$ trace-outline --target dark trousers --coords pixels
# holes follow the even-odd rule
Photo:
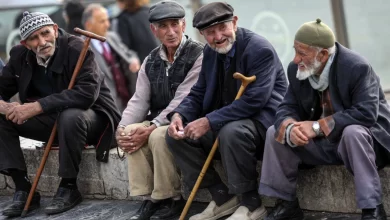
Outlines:
[[[218,149],[220,154],[216,153],[215,159],[220,158],[227,174],[229,194],[239,194],[257,189],[257,184],[258,174],[256,170],[257,161],[256,154],[263,151],[264,141],[259,131],[259,124],[256,123],[249,119],[245,119],[228,123],[219,131],[219,145]],[[188,139],[176,140],[166,135],[167,144],[173,155],[176,163],[182,172],[184,182],[186,186],[191,188],[194,186],[197,179],[215,140],[216,134],[210,131],[196,141]],[[207,188],[220,181],[218,174],[211,165],[207,171],[199,188]]]
[[[76,178],[79,171],[79,165],[81,161],[82,151],[86,144],[96,144],[107,125],[108,119],[104,114],[98,113],[90,109],[86,110],[76,109],[67,109],[59,114],[55,113],[49,114],[42,114],[35,117],[31,118],[21,125],[14,124],[12,121],[7,121],[4,115],[0,115],[0,173],[7,174],[7,169],[15,169],[27,171],[23,154],[20,145],[19,136],[41,141],[48,141],[51,132],[56,119],[58,119],[58,128],[55,143],[59,144],[59,176],[63,178]]]

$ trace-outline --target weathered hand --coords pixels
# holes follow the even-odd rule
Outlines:
[[[129,142],[129,138],[128,134],[125,133],[124,128],[121,128],[121,127],[117,129],[116,134],[116,140],[118,145],[123,151],[127,152],[131,149],[129,149],[126,147]]]
[[[294,144],[298,146],[302,146],[308,144],[309,140],[300,130],[299,126],[296,125],[291,129],[290,134],[290,141]]]
[[[7,113],[7,119],[12,121],[17,124],[23,124],[26,120],[35,116],[43,112],[41,105],[37,102],[33,102],[35,103],[28,103],[21,105],[16,105],[9,109]]]
[[[208,119],[205,117],[203,117],[192,122],[187,125],[184,130],[184,135],[189,138],[195,140],[196,140],[202,136],[208,131],[210,130],[210,125]]]
[[[153,126],[145,127],[139,127],[132,130],[128,133],[123,132],[125,131],[119,132],[121,131],[117,132],[117,139],[119,147],[126,152],[130,154],[140,149],[148,140],[149,136],[156,127],[155,125],[151,125]]]
[[[184,133],[183,124],[181,116],[177,113],[175,113],[172,117],[171,122],[168,128],[168,135],[173,138],[177,140],[179,140],[185,138]]]
[[[6,103],[8,102],[0,101],[0,112],[1,114],[5,114],[7,116],[9,112],[12,112],[14,107],[20,105],[18,102]]]
[[[294,125],[299,127],[299,129],[302,133],[302,134],[306,136],[309,140],[315,138],[317,136],[312,127],[313,125],[314,121],[304,121],[300,122],[295,122]]]

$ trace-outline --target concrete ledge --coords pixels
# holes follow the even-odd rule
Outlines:
[[[319,166],[313,169],[300,171],[298,185],[298,197],[302,208],[309,210],[348,213],[355,213],[361,211],[356,207],[355,196],[355,190],[353,180],[353,176],[342,166]],[[80,168],[79,178],[78,178],[80,190],[85,198],[106,199],[135,200],[139,200],[141,197],[130,197],[128,189],[127,161],[119,159],[116,149],[112,149],[110,153],[109,163],[101,163],[95,160],[95,149],[83,150],[83,158]],[[52,150],[47,161],[46,165],[39,182],[38,191],[45,196],[53,196],[58,186],[60,178],[57,176],[58,164],[58,151]],[[23,149],[24,156],[28,166],[29,177],[33,180],[43,154],[43,150],[36,150],[35,147]],[[390,168],[388,167],[380,171],[380,174],[384,197],[383,200],[386,210],[390,210]],[[14,186],[11,179],[0,174],[0,195],[11,195],[14,191]],[[211,197],[207,190],[199,190],[194,201],[201,201],[205,202],[210,201]],[[216,169],[221,175],[223,180],[226,181],[226,176],[223,171],[221,163],[217,161],[214,165]],[[268,198],[264,198],[265,206],[273,206],[275,200]],[[183,194],[186,199],[191,189],[183,189]],[[257,169],[260,170],[260,162]]]

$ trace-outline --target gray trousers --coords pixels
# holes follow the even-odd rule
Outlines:
[[[219,148],[220,155],[216,153],[215,158],[221,158],[223,166],[227,174],[229,194],[239,194],[257,189],[257,182],[258,174],[256,170],[257,160],[256,153],[262,152],[264,143],[258,125],[253,121],[249,119],[234,121],[227,124],[219,131]],[[217,135],[210,131],[196,141],[188,139],[176,140],[166,135],[167,144],[173,155],[176,163],[180,169],[183,176],[183,181],[187,187],[191,188],[194,186],[197,179],[215,140]],[[211,165],[207,171],[199,188],[207,188],[220,181],[219,176]]]
[[[369,130],[365,127],[357,125],[346,126],[344,130],[339,143],[332,144],[325,138],[317,139],[316,141],[310,140],[309,144],[302,147],[292,148],[286,145],[281,144],[274,139],[275,130],[274,125],[268,129],[267,133],[259,192],[261,194],[267,196],[280,198],[284,200],[293,201],[296,197],[296,188],[298,172],[298,165],[302,163],[313,165],[332,165],[343,164],[352,174],[359,173],[358,175],[354,175],[354,181],[356,192],[356,199],[359,208],[374,208],[381,203],[381,189],[380,180],[375,162],[376,157],[373,146],[373,139]]]

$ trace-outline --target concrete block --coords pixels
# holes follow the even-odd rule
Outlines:
[[[0,190],[2,190],[6,188],[6,183],[5,176],[1,174],[0,175]]]
[[[104,186],[106,195],[110,198],[115,199],[128,199],[129,195],[128,190],[128,178],[127,159],[120,159],[117,154],[117,150],[115,148],[110,150],[109,157],[109,163],[99,163],[99,171],[103,176]]]

